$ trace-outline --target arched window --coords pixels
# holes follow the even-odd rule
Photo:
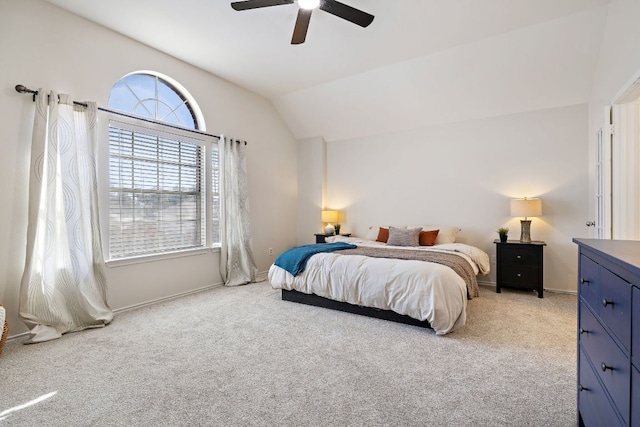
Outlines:
[[[193,130],[204,129],[202,115],[195,101],[181,85],[167,77],[150,72],[140,72],[127,75],[115,83],[109,96],[109,107],[133,116],[109,115],[109,220],[108,259],[113,260],[199,249],[219,244],[219,208],[217,140],[210,136]]]
[[[184,88],[178,88],[177,82],[171,82],[167,76],[161,76],[157,73],[145,72],[135,72],[127,75],[116,82],[111,91],[108,104],[111,109],[130,113],[140,116],[190,129],[203,129],[198,120],[201,115],[197,106]]]

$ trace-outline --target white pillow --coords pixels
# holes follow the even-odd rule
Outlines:
[[[377,226],[379,225],[369,226],[366,236],[364,237],[366,240],[370,240],[374,241],[377,239],[380,227],[389,228],[389,225]],[[394,228],[402,229],[406,229],[408,227],[405,225],[393,225]]]
[[[455,243],[457,235],[462,230],[458,227],[450,226],[426,225],[411,225],[407,228],[417,228],[421,227],[423,231],[439,230],[437,237],[434,244],[436,245],[448,243]]]

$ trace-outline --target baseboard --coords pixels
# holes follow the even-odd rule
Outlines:
[[[114,313],[119,313],[148,306],[163,302],[169,301],[175,299],[194,294],[206,291],[223,286],[223,283],[219,283],[210,285],[200,288],[188,291],[183,292],[169,296],[163,297],[156,299],[120,308],[114,309]]]
[[[565,294],[577,296],[577,291],[560,290],[556,289],[549,289],[545,288],[544,290],[545,292],[561,294]]]
[[[256,282],[259,282],[266,281],[268,277],[268,271],[264,271],[262,272],[258,272],[256,278]]]
[[[577,297],[577,291],[561,290],[555,289],[551,289],[544,287],[544,292],[563,294],[576,295]],[[496,286],[496,282],[478,281],[478,285],[486,286],[495,288]]]
[[[11,336],[8,336],[6,341],[7,343],[18,340],[19,339],[24,337],[24,338],[28,337],[29,333],[28,331],[26,332]]]

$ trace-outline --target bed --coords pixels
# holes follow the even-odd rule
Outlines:
[[[373,231],[364,238],[337,236],[326,239],[329,244],[339,243],[350,244],[352,248],[314,254],[308,257],[302,271],[293,273],[278,265],[278,260],[269,268],[268,279],[273,288],[282,290],[282,299],[361,314],[431,328],[439,335],[447,334],[465,324],[467,301],[478,296],[476,275],[489,273],[489,257],[484,251],[469,245],[455,242],[455,232],[453,238],[444,234],[430,246],[400,246],[390,239],[387,243],[373,238],[378,228],[378,236],[384,227],[372,227]],[[401,227],[389,227],[393,234]],[[416,230],[414,228],[404,226],[403,230]]]

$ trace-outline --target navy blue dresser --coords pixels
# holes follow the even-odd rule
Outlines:
[[[640,241],[629,241],[574,239],[579,247],[578,298],[578,408],[579,426],[640,426]]]

